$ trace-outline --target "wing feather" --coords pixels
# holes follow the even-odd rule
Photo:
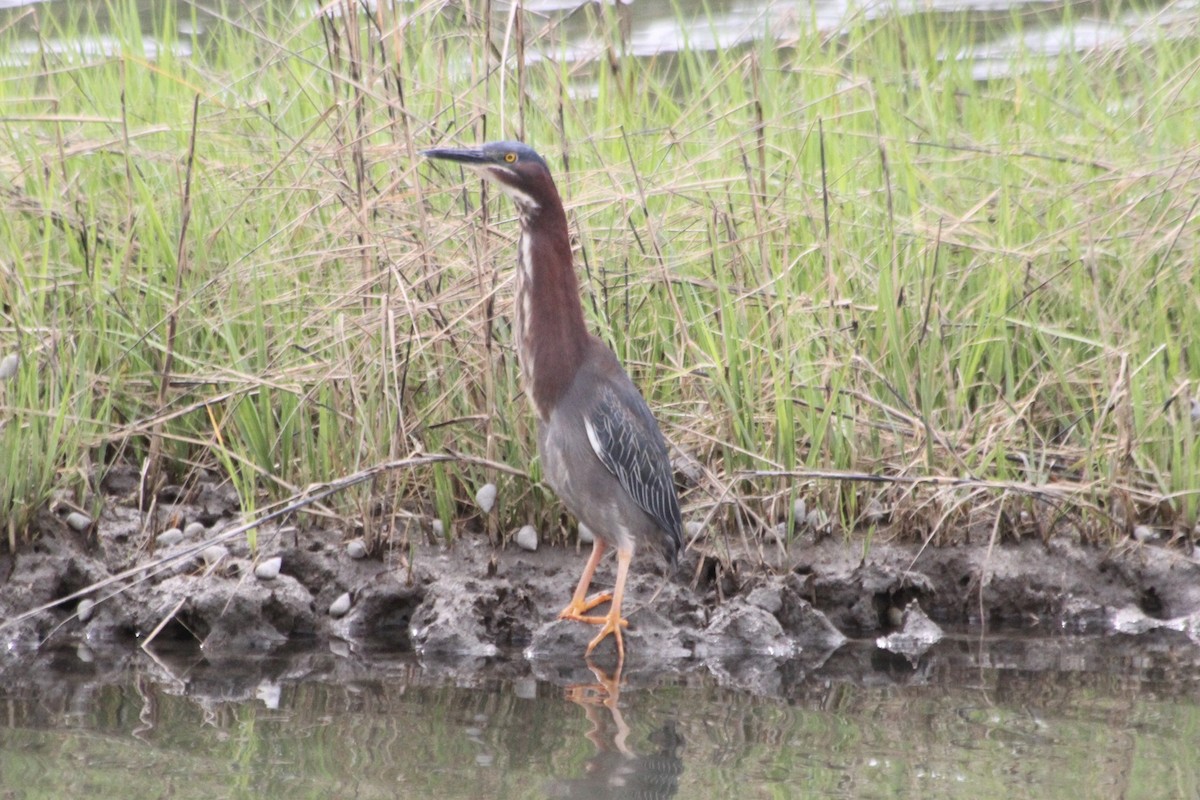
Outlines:
[[[589,441],[596,455],[643,511],[651,517],[667,535],[664,550],[673,561],[676,551],[682,547],[682,522],[666,443],[646,403],[631,383],[627,391],[620,393],[611,386],[604,386],[585,414],[584,423]]]

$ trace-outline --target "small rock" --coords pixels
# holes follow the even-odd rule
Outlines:
[[[202,537],[206,533],[206,528],[201,522],[190,522],[182,531],[183,536],[190,539]]]
[[[14,353],[10,353],[0,360],[0,380],[7,380],[12,378],[17,372],[19,364],[19,356]]]
[[[779,612],[782,607],[782,602],[781,591],[779,587],[772,587],[760,586],[751,591],[747,597],[747,601],[750,605],[755,606],[772,614]]]
[[[457,657],[492,657],[499,653],[498,647],[490,641],[495,636],[487,630],[482,619],[477,612],[481,604],[481,593],[467,585],[459,584],[454,590],[441,595],[435,594],[433,600],[426,600],[412,615],[409,626],[410,640],[418,654],[428,655],[453,655]]]
[[[578,533],[579,541],[584,544],[592,544],[594,541],[594,535],[588,527],[581,522],[578,527]]]
[[[199,553],[201,558],[206,565],[210,567],[215,566],[229,555],[229,549],[221,545],[211,545]]]
[[[365,543],[360,539],[354,539],[347,543],[346,548],[347,555],[352,559],[358,560],[367,557],[367,549]]]
[[[434,519],[431,524],[433,533],[438,537],[443,537],[445,531],[443,522],[439,519]]]
[[[163,547],[169,547],[179,543],[184,539],[184,533],[177,528],[170,528],[165,531],[156,537],[156,545]]]
[[[329,615],[338,618],[343,616],[350,610],[351,604],[351,594],[347,592],[339,596],[329,607]]]
[[[538,535],[536,529],[531,525],[526,525],[519,530],[515,538],[516,544],[523,549],[529,551],[536,551],[538,547]]]
[[[256,565],[254,572],[256,577],[261,580],[266,581],[274,580],[280,574],[282,562],[282,558],[277,556],[265,560]]]
[[[95,602],[88,598],[84,598],[78,604],[76,610],[76,615],[81,623],[87,623],[92,617],[94,612]]]
[[[875,646],[912,658],[918,657],[943,638],[944,631],[924,613],[918,602],[914,600],[902,612],[901,629],[891,634],[877,638]]]
[[[81,533],[86,531],[92,526],[92,519],[87,515],[77,511],[73,511],[66,517],[66,524],[74,530]]]
[[[695,648],[696,656],[703,658],[753,655],[763,655],[787,659],[795,654],[795,645],[786,634],[775,617],[763,609],[734,601],[715,610],[711,621]]]
[[[1163,627],[1169,623],[1149,617],[1141,610],[1133,606],[1128,606],[1111,612],[1109,618],[1109,626],[1114,632],[1130,635],[1139,635]]]
[[[1155,534],[1154,530],[1150,526],[1139,524],[1134,527],[1132,534],[1134,539],[1139,542],[1145,542],[1154,538]]]
[[[491,483],[487,483],[478,490],[475,497],[477,503],[479,507],[485,514],[490,512],[493,509],[497,495],[497,487]]]
[[[805,649],[810,655],[832,652],[846,643],[847,639],[832,623],[825,614],[814,608],[805,600],[798,596],[794,586],[788,586],[783,595],[783,606],[777,617],[783,628],[801,648]]]
[[[856,590],[853,595],[854,599],[847,598],[847,603],[829,609],[830,620],[839,627],[873,631],[880,624],[879,611],[875,604],[875,598],[885,596],[895,597],[900,594],[911,597],[928,597],[934,594],[933,583],[927,575],[911,569],[899,568],[867,560],[856,569],[854,575]],[[812,589],[806,588],[800,591],[801,596],[808,596]]]
[[[797,498],[793,504],[793,518],[800,524],[805,524],[807,520],[808,511],[806,502],[804,498]]]
[[[703,523],[696,521],[690,521],[685,523],[685,531],[689,540],[695,539],[700,536],[704,529]]]
[[[256,699],[262,701],[267,708],[274,711],[279,710],[282,693],[282,684],[266,680],[262,680],[256,688],[255,695]]]

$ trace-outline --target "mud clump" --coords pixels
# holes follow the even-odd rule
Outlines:
[[[36,649],[48,642],[194,642],[212,656],[273,651],[297,640],[380,642],[433,659],[489,659],[503,655],[545,664],[578,659],[597,632],[597,626],[557,620],[583,567],[584,554],[558,547],[493,549],[482,536],[466,534],[451,547],[426,544],[368,554],[345,547],[355,535],[327,529],[262,526],[252,553],[245,537],[224,535],[237,523],[233,498],[211,486],[190,494],[179,492],[162,512],[182,535],[157,546],[156,534],[135,508],[114,499],[84,534],[49,514],[30,548],[0,557],[0,634],[10,653]],[[1103,550],[1067,541],[1031,541],[1002,545],[927,547],[888,542],[878,535],[864,556],[861,543],[832,537],[804,544],[770,562],[750,553],[715,555],[701,546],[684,554],[679,572],[666,576],[652,557],[638,557],[627,587],[625,644],[629,665],[646,667],[690,660],[720,662],[723,673],[753,684],[763,663],[820,663],[852,637],[889,642],[898,652],[917,651],[938,625],[1033,623],[1074,631],[1200,630],[1200,569],[1196,561],[1171,548],[1139,543]],[[612,586],[614,566],[606,561],[597,571],[593,591]],[[612,636],[596,648],[597,657],[612,657]],[[269,571],[256,568],[276,557]]]

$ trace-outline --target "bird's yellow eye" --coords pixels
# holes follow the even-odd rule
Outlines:
[[[517,159],[516,153],[509,152],[505,154],[504,159],[507,163],[514,163]]]

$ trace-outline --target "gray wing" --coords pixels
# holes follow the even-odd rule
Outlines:
[[[663,550],[669,561],[675,563],[678,550],[682,548],[682,522],[665,441],[657,424],[643,398],[631,384],[626,387],[603,386],[583,417],[590,444],[604,466],[617,477],[620,484],[636,502],[664,531]]]

